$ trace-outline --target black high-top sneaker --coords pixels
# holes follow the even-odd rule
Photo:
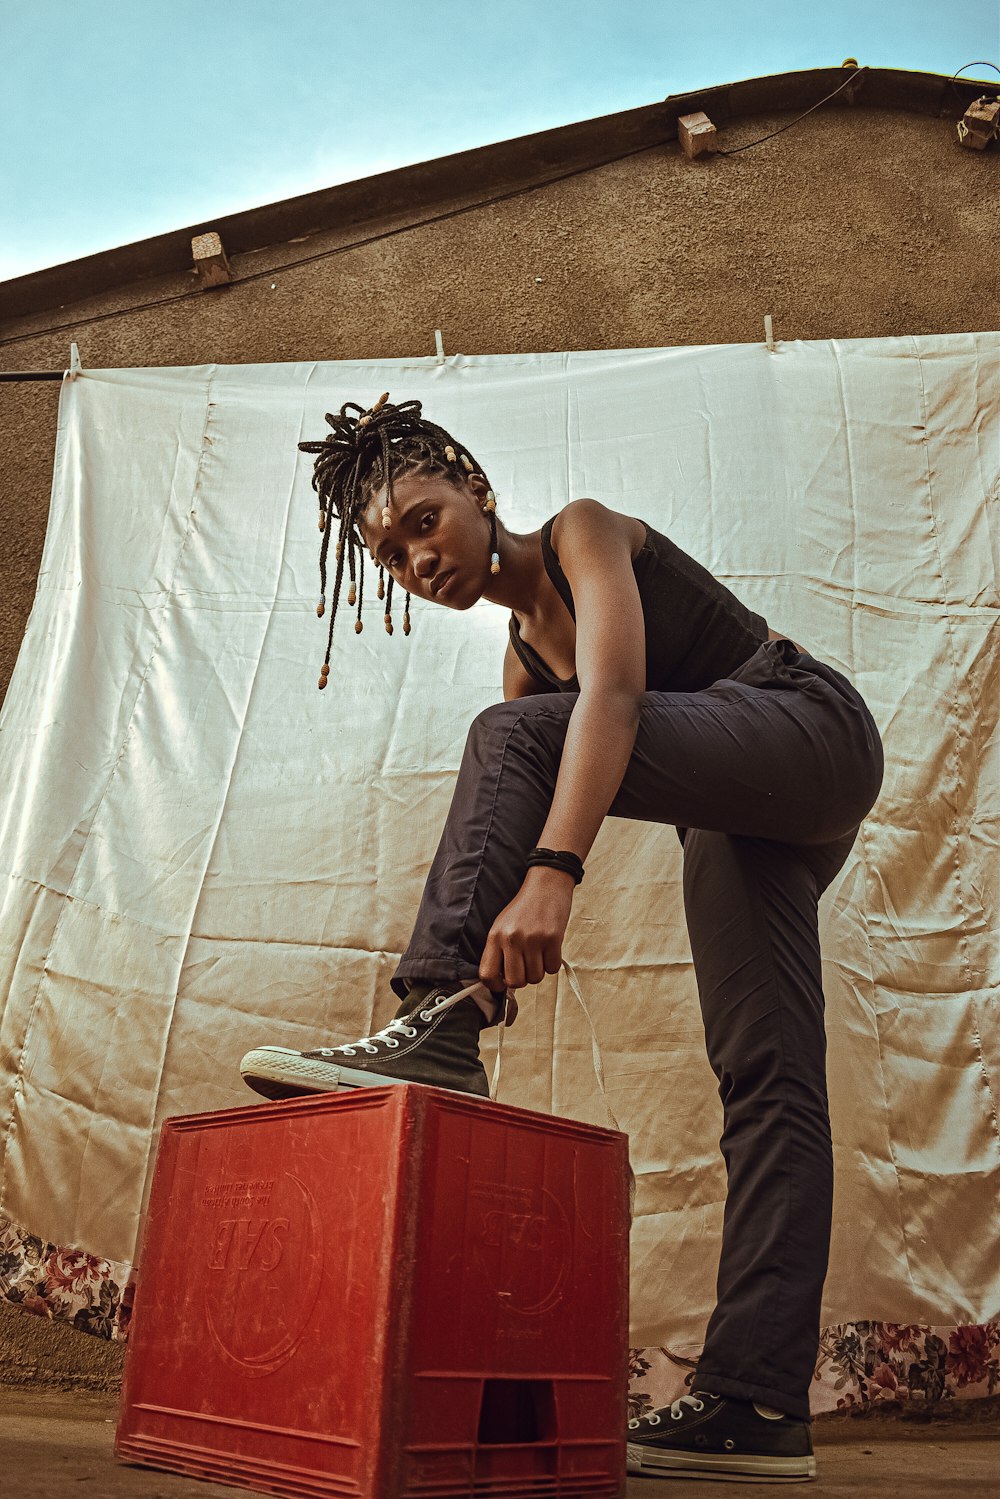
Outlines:
[[[755,1402],[724,1397],[696,1390],[665,1407],[628,1422],[627,1451],[627,1472],[657,1477],[677,1477],[756,1482],[804,1482],[817,1476],[809,1423]]]
[[[489,1008],[495,1005],[489,990],[478,983],[449,996],[444,989],[421,985],[413,987],[394,1018],[380,1031],[349,1044],[301,1051],[267,1045],[250,1051],[241,1059],[240,1072],[248,1086],[271,1100],[350,1087],[380,1085],[396,1082],[416,1082],[489,1097],[489,1083],[479,1055],[479,1033],[489,1022],[475,995]]]

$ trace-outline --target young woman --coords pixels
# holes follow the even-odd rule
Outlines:
[[[607,815],[676,825],[682,843],[684,903],[711,1064],[720,1083],[728,1184],[717,1300],[691,1394],[628,1425],[632,1471],[685,1470],[801,1479],[815,1472],[809,1429],[808,1389],[817,1352],[821,1292],[827,1265],[833,1190],[817,901],[844,862],[881,785],[883,763],[878,728],[848,679],[765,622],[689,556],[641,520],[587,499],[574,499],[533,534],[517,534],[500,525],[485,469],[412,401],[393,407],[385,396],[370,410],[345,404],[324,441],[299,445],[317,456],[313,483],[320,497],[322,616],[334,524],[336,571],[320,688],[327,686],[334,622],[346,569],[361,631],[365,551],[377,565],[389,632],[393,586],[404,589],[406,633],[411,595],[463,612],[484,598],[511,611],[502,702],[481,712],[471,727],[451,806],[407,947],[391,983],[402,1004],[390,1025],[359,1042],[299,1052],[263,1046],[245,1056],[241,1070],[249,1085],[270,1098],[400,1078],[489,1095],[478,1039],[512,992],[557,971],[574,893],[598,830]]]

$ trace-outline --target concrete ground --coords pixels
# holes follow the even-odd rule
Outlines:
[[[922,1424],[896,1417],[822,1418],[813,1425],[819,1476],[807,1489],[811,1496],[862,1496],[900,1494],[909,1499],[940,1499],[941,1495],[960,1494],[966,1499],[1000,1495],[1000,1400],[971,1402],[965,1409],[950,1407],[945,1415]],[[98,1499],[232,1499],[248,1491],[120,1464],[111,1453],[118,1401],[114,1395],[77,1390],[63,1391],[24,1387],[0,1389],[0,1491],[20,1499],[62,1499],[83,1493]],[[766,1490],[758,1484],[635,1477],[628,1480],[628,1499],[685,1499],[732,1499],[744,1489],[757,1494]]]

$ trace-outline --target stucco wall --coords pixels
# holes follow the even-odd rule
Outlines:
[[[135,305],[191,289],[189,273],[150,279],[93,300],[0,325],[0,369],[63,369],[74,338],[85,365],[110,367],[433,355],[435,328],[442,328],[446,352],[475,353],[761,341],[764,313],[771,313],[778,340],[871,337],[998,328],[1000,301],[994,258],[1000,220],[997,147],[978,154],[959,147],[953,121],[894,110],[857,107],[818,112],[775,139],[737,156],[689,162],[671,142],[522,196],[251,281],[144,311]],[[59,384],[0,384],[0,691],[5,691],[30,608],[47,517]],[[73,1333],[49,1329],[0,1308],[0,1367],[71,1369]],[[237,276],[282,263],[405,223],[406,217],[328,232],[232,258]],[[728,149],[765,134],[790,118],[776,114],[729,124],[724,135]],[[80,1355],[89,1375],[114,1377],[119,1352],[102,1347]],[[127,314],[21,340],[24,332],[124,308]],[[489,193],[490,183],[472,181],[448,209]]]
[[[861,107],[817,113],[771,141],[734,157],[689,162],[672,142],[520,197],[237,286],[197,294],[182,301],[11,343],[10,336],[188,290],[189,274],[150,279],[113,294],[0,326],[0,369],[58,369],[67,365],[69,341],[75,337],[85,366],[176,365],[413,356],[434,353],[433,329],[441,327],[446,351],[473,353],[742,342],[763,339],[763,314],[771,312],[777,339],[849,338],[997,328],[1000,304],[994,257],[1000,219],[1000,151],[972,152],[958,146],[952,120]],[[30,606],[46,521],[59,387],[55,384],[0,385],[0,569],[0,691],[5,690]],[[281,263],[358,237],[357,227],[233,258],[237,275]],[[786,121],[773,115],[728,126],[726,147],[754,139]],[[469,184],[472,197],[490,186]]]

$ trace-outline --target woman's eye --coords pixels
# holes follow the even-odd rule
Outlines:
[[[421,526],[422,527],[429,521],[433,522],[434,518],[434,512],[428,512],[422,517]]]

